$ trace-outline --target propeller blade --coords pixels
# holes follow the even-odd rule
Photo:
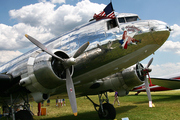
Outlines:
[[[76,58],[84,52],[89,45],[89,42],[87,42],[81,46],[76,52],[73,57],[74,58]]]
[[[64,60],[53,53],[52,54],[51,50],[47,49],[44,45],[32,37],[26,34],[25,33],[25,37],[28,38],[31,42],[44,51],[54,57],[58,59],[62,62],[64,62]]]
[[[152,57],[148,63],[146,68],[148,68],[151,64],[153,60],[153,59]]]
[[[71,106],[72,110],[74,114],[74,116],[77,116],[77,108],[76,99],[74,85],[72,79],[70,75],[70,73],[69,69],[66,69],[66,85],[67,91]]]
[[[150,91],[148,79],[145,77],[145,86],[148,98],[149,102],[149,107],[153,107],[152,102],[151,94]]]
[[[83,53],[88,46],[89,46],[89,42],[86,43],[81,46],[76,52],[73,57],[67,59],[63,59],[53,53],[52,52],[52,51],[47,49],[44,45],[32,37],[26,34],[25,35],[31,42],[44,51],[54,57],[58,59],[62,62],[63,62],[63,65],[66,69],[66,85],[67,91],[71,106],[72,110],[74,114],[74,116],[77,116],[77,107],[76,98],[74,86],[70,73],[69,68],[70,66],[75,64],[76,62],[75,58],[76,58]]]
[[[151,94],[149,86],[149,83],[147,78],[146,75],[148,75],[149,80],[151,85],[152,85],[150,77],[149,72],[151,72],[151,69],[149,67],[151,64],[153,60],[153,58],[151,58],[147,65],[147,67],[142,69],[143,75],[144,73],[145,78],[144,83],[145,81],[145,86],[148,98],[149,102],[149,107],[155,107],[155,106],[152,102]]]

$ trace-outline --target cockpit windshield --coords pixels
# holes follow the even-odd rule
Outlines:
[[[125,23],[129,22],[136,21],[140,20],[139,16],[136,14],[122,13],[120,14],[118,14],[116,19],[111,19],[106,22],[107,24],[106,23],[107,27],[107,30],[109,30],[113,28],[118,27],[118,22],[121,23]]]
[[[139,20],[138,16],[134,16],[132,17],[124,17],[126,18],[126,22],[138,21]]]
[[[131,16],[129,17],[124,17],[118,18],[119,23],[123,23],[128,22],[136,21],[140,20],[138,16]]]

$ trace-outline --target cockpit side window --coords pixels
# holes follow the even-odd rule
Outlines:
[[[125,21],[124,17],[122,18],[118,18],[119,23],[125,23]]]
[[[108,30],[114,28],[118,26],[116,20],[117,19],[114,19],[107,21],[107,26]]]
[[[139,20],[138,16],[133,16],[131,17],[125,17],[125,18],[127,22],[138,21]]]

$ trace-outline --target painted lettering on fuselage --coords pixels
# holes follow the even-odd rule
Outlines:
[[[142,30],[132,25],[132,26],[129,25],[125,27],[120,28],[124,31],[126,31],[133,32],[142,33]]]

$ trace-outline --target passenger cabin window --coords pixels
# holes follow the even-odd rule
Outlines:
[[[107,26],[108,30],[114,28],[118,26],[116,20],[117,19],[114,19],[107,21]]]
[[[136,21],[140,20],[138,16],[129,16],[131,17],[126,17],[118,18],[119,23],[123,23],[128,22]]]

